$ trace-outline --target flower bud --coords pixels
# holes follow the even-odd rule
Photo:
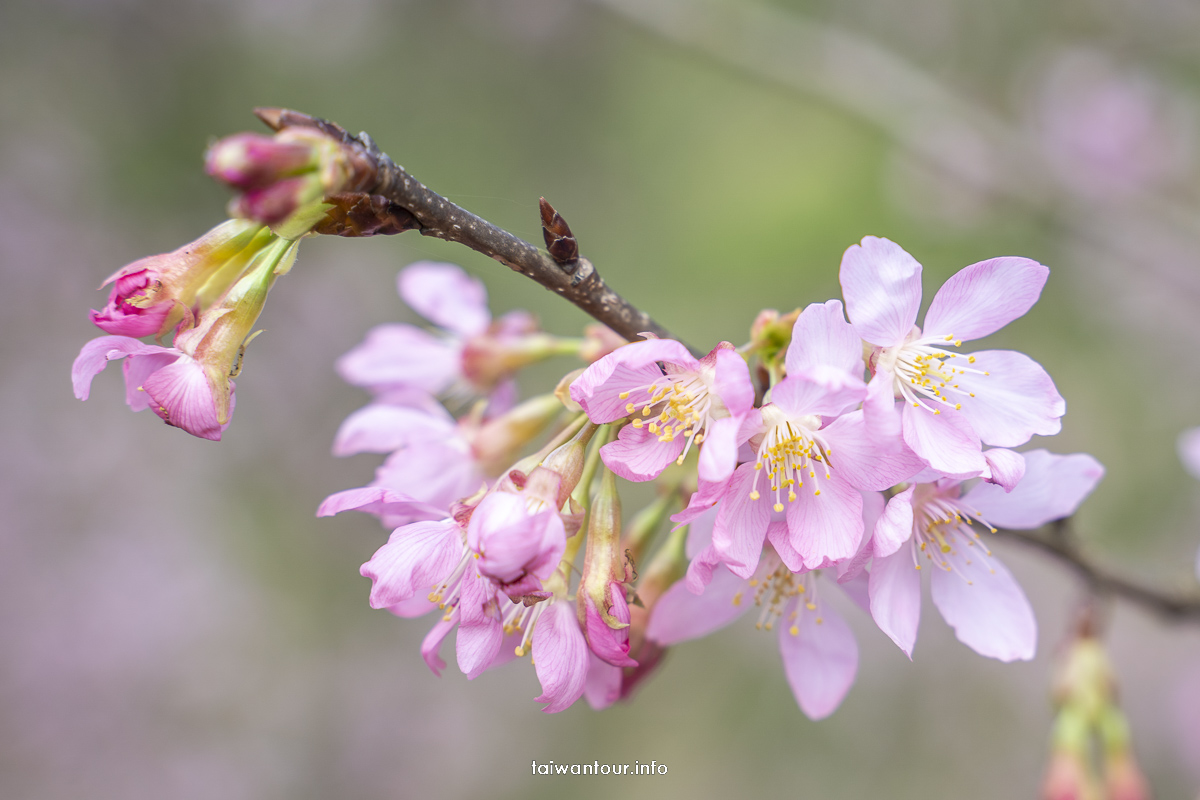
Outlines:
[[[557,507],[561,508],[579,483],[583,472],[587,445],[599,426],[587,420],[579,431],[569,440],[552,451],[542,462],[541,466],[558,474],[561,478]]]
[[[1106,754],[1104,773],[1104,784],[1107,794],[1107,800],[1150,800],[1151,795],[1149,786],[1129,749]]]
[[[580,358],[590,364],[595,362],[619,348],[630,342],[607,326],[600,324],[588,324],[584,330],[584,344],[579,353]]]
[[[228,220],[197,239],[170,253],[146,257],[124,267],[109,277],[103,284],[114,283],[108,304],[102,311],[91,311],[91,321],[107,333],[134,337],[161,336],[180,324],[189,328],[198,314],[237,279],[260,248],[270,241],[271,235],[262,225],[248,220]]]
[[[1041,787],[1041,800],[1100,800],[1099,788],[1083,755],[1075,752],[1064,751],[1055,753]]]
[[[589,515],[587,547],[581,581],[577,591],[578,614],[585,630],[589,647],[599,658],[615,666],[635,666],[636,662],[629,658],[629,628],[630,614],[623,586],[629,579],[625,562],[619,551],[621,527],[621,511],[614,474],[606,468]]]
[[[482,424],[473,439],[473,447],[480,465],[486,474],[497,474],[511,464],[520,452],[562,412],[562,405],[551,393],[532,398],[505,413]]]
[[[765,309],[760,311],[752,325],[750,333],[750,352],[757,353],[762,362],[771,363],[781,359],[791,342],[793,327],[802,310],[796,309],[783,316],[776,309]]]

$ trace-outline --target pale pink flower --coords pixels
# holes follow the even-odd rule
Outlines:
[[[82,400],[88,400],[92,380],[111,361],[127,358],[123,366],[127,403],[134,412],[149,408],[168,424],[182,429],[198,437],[218,441],[229,422],[218,422],[217,405],[210,383],[202,366],[197,360],[177,349],[147,344],[126,336],[103,336],[86,343],[73,364],[72,375],[75,396]],[[234,407],[234,384],[232,380],[228,382],[230,418]]]
[[[689,582],[679,581],[660,597],[653,608],[646,637],[665,646],[706,635],[726,625],[754,607],[758,613],[757,628],[769,631],[778,627],[777,638],[788,682],[803,712],[815,721],[835,712],[855,679],[858,662],[858,649],[855,637],[841,615],[824,599],[830,582],[818,579],[826,573],[814,571],[796,573],[789,569],[771,546],[763,550],[761,561],[749,578],[740,577],[718,563],[711,573],[711,581],[699,596]],[[713,551],[704,547],[704,526],[697,525],[689,532],[688,553],[702,559]],[[784,522],[773,522],[767,537],[788,547]]]
[[[601,456],[608,468],[630,481],[648,481],[658,476],[671,462],[681,463],[693,444],[700,447],[699,474],[706,482],[727,480],[736,463],[738,430],[745,415],[752,409],[754,393],[746,363],[729,342],[722,342],[702,359],[695,359],[682,344],[672,340],[650,339],[626,345],[592,364],[570,387],[571,398],[586,410],[591,421],[603,424],[627,417],[632,421],[621,429],[617,440],[602,447]]]
[[[371,329],[363,343],[348,352],[336,364],[345,381],[377,393],[408,387],[462,401],[480,394],[491,397],[493,414],[509,406],[516,395],[512,375],[522,366],[554,353],[552,338],[539,333],[535,321],[525,312],[513,312],[493,321],[487,306],[487,294],[482,283],[451,263],[419,262],[406,267],[398,276],[399,294],[412,309],[440,328],[433,332],[408,324],[384,324]]]
[[[945,283],[930,304],[923,330],[915,326],[921,299],[921,265],[892,241],[866,236],[860,245],[851,246],[843,256],[840,277],[851,323],[859,336],[874,348],[868,363],[873,375],[866,405],[867,413],[881,419],[871,424],[889,428],[895,412],[893,397],[903,401],[901,430],[905,442],[937,471],[962,477],[979,475],[989,470],[980,443],[1006,448],[1023,444],[1033,436],[1058,433],[1066,405],[1042,367],[1021,353],[1010,351],[985,351],[962,355],[947,349],[992,333],[1027,312],[1036,301],[1049,274],[1046,267],[1025,258],[996,258],[964,268]]]
[[[1041,449],[1025,453],[1026,472],[1012,491],[981,481],[964,494],[962,481],[948,479],[911,485],[890,499],[883,515],[874,526],[871,546],[874,557],[870,575],[870,607],[877,624],[910,658],[916,640],[921,604],[921,571],[930,566],[932,601],[960,640],[980,654],[1003,661],[1028,660],[1034,656],[1037,640],[1036,622],[1027,598],[1009,571],[996,558],[980,534],[999,526],[1015,529],[1031,529],[1072,514],[1103,476],[1103,466],[1087,454],[1058,456]]]

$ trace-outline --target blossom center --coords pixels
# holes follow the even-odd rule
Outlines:
[[[799,602],[791,612],[786,614],[786,622],[790,624],[789,633],[794,636],[799,634],[799,622],[802,614],[817,611],[817,589],[814,572],[799,574],[793,572],[780,562],[774,569],[763,577],[751,578],[748,586],[754,590],[753,603],[761,609],[755,627],[760,630],[772,630],[775,624],[785,614],[792,598],[800,598]],[[743,600],[743,592],[738,592],[733,599],[733,605],[740,605]],[[815,623],[822,624],[824,620],[818,616]]]
[[[753,501],[762,497],[758,489],[760,478],[765,473],[775,500],[773,508],[777,513],[785,510],[782,500],[785,491],[788,503],[797,500],[796,490],[803,487],[806,474],[812,483],[814,496],[819,496],[821,492],[817,469],[818,463],[825,479],[831,479],[829,456],[832,448],[819,433],[820,419],[816,414],[790,418],[775,406],[770,404],[763,408],[763,422],[769,426],[757,450],[754,481],[750,495]]]
[[[921,569],[921,555],[936,568],[957,574],[969,584],[973,582],[962,574],[952,557],[961,556],[969,565],[972,552],[978,553],[981,558],[988,559],[993,555],[979,534],[983,528],[994,534],[997,529],[989,524],[979,512],[968,510],[959,500],[932,494],[914,507],[914,530],[912,555],[915,567]]]
[[[974,393],[960,387],[958,382],[962,375],[969,373],[986,376],[988,372],[961,365],[975,363],[975,356],[951,352],[943,348],[961,346],[961,340],[955,339],[953,335],[922,337],[918,328],[914,328],[910,340],[898,346],[884,349],[879,356],[877,365],[892,368],[894,376],[894,395],[912,405],[939,415],[943,407],[961,411],[963,399],[973,397]]]
[[[684,448],[676,462],[682,464],[692,445],[702,445],[711,419],[725,408],[707,382],[694,373],[665,374],[648,385],[620,393],[619,398],[627,401],[625,408],[633,428],[644,428],[658,437],[658,442],[669,443],[680,437],[687,439]]]

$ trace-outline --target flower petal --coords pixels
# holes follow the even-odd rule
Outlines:
[[[754,404],[755,393],[746,360],[733,349],[718,346],[711,353],[715,361],[715,374],[713,380],[714,389],[730,414],[739,417],[747,413]]]
[[[673,645],[680,642],[705,636],[732,622],[754,605],[752,593],[748,589],[747,581],[735,575],[722,565],[713,570],[712,579],[701,596],[690,592],[683,581],[676,582],[654,604],[646,631],[647,638],[665,645]]]
[[[227,424],[219,423],[215,397],[204,368],[195,360],[188,356],[181,356],[177,361],[154,372],[143,381],[142,386],[151,401],[149,407],[168,424],[182,429],[200,438],[218,441]],[[231,413],[234,383],[230,380]]]
[[[360,574],[372,580],[370,603],[373,608],[385,608],[427,593],[451,575],[462,558],[464,550],[457,522],[448,520],[417,522],[398,528],[384,545],[361,567]]]
[[[1178,438],[1177,447],[1179,456],[1186,470],[1194,477],[1200,479],[1200,426],[1183,432]]]
[[[815,414],[825,416],[838,416],[856,407],[867,395],[867,386],[861,379],[838,368],[821,365],[792,374],[771,389],[771,402],[791,415]]]
[[[555,713],[566,709],[583,694],[587,681],[589,652],[572,604],[565,602],[553,602],[538,617],[532,637],[532,652],[536,673],[543,691],[534,701],[548,704],[542,709],[547,713]]]
[[[499,651],[504,635],[501,623],[488,608],[494,601],[495,591],[488,580],[479,577],[474,569],[468,569],[463,579],[461,600],[459,606],[459,624],[456,645],[458,667],[469,679],[473,679],[490,667]]]
[[[921,599],[920,568],[914,565],[911,548],[902,548],[891,555],[874,559],[869,579],[869,593],[871,614],[879,628],[892,639],[911,660],[919,627]]]
[[[615,440],[601,448],[601,458],[607,467],[621,477],[634,482],[641,482],[653,480],[682,453],[686,440],[682,435],[669,441],[660,441],[659,434],[651,433],[647,427],[636,428],[632,425],[624,425]]]
[[[585,621],[587,642],[591,651],[602,660],[617,667],[636,667],[638,662],[629,657],[629,628],[630,614],[621,585],[614,581],[610,583],[609,599],[611,604],[609,613],[621,623],[626,623],[626,627],[615,629],[609,627],[602,618],[590,596],[586,599]]]
[[[640,390],[664,375],[655,362],[662,361],[681,364],[689,368],[699,367],[699,362],[679,343],[672,340],[651,339],[632,343],[622,347],[589,366],[570,386],[570,397],[583,407],[591,421],[602,424],[612,422],[628,415],[626,410],[627,398],[619,398],[621,393]]]
[[[902,413],[903,438],[906,444],[932,467],[941,472],[954,475],[978,475],[988,469],[987,464],[981,452],[980,440],[968,421],[962,416],[963,412],[949,411],[939,414],[934,414],[924,409],[905,404]]]
[[[735,417],[725,417],[714,421],[708,426],[698,460],[698,475],[701,480],[711,483],[719,483],[729,480],[736,465],[739,445],[737,438],[742,419]]]
[[[977,512],[988,522],[999,527],[1019,529],[1034,529],[1052,520],[1070,516],[1093,490],[1104,475],[1104,467],[1089,454],[1056,455],[1040,449],[1024,453],[1026,468],[1025,475],[1012,491],[1007,493],[999,486],[983,483],[977,485],[962,498],[962,504],[970,510]]]
[[[888,501],[883,515],[877,521],[873,530],[874,552],[877,557],[886,557],[896,552],[912,537],[914,516],[912,501],[915,485],[895,495]]]
[[[869,236],[862,238],[861,245],[852,245],[843,255],[839,276],[849,318],[857,334],[866,341],[879,346],[889,347],[902,343],[916,321],[921,299],[921,265],[898,245],[886,239]]]
[[[437,519],[445,518],[445,509],[438,509],[402,493],[383,487],[370,486],[342,491],[329,496],[321,503],[316,514],[317,518],[332,516],[347,510],[355,510],[378,515],[412,515],[416,518],[429,515]]]
[[[857,550],[863,536],[863,502],[861,493],[835,474],[831,480],[819,480],[819,489],[810,491],[808,487],[799,487],[796,501],[787,504],[787,521],[792,545],[803,557],[807,568],[818,568],[827,561],[834,561],[852,556]]]
[[[1022,454],[1002,448],[992,448],[982,452],[991,474],[985,479],[989,482],[1000,486],[1010,492],[1022,479],[1026,470],[1026,461]]]
[[[818,595],[815,600],[816,609],[799,608],[799,602],[793,601],[800,614],[793,625],[781,624],[778,633],[780,648],[786,676],[801,710],[812,720],[826,718],[836,710],[854,682],[858,664],[858,648],[854,635],[841,615]]]
[[[864,371],[862,341],[855,329],[845,319],[841,301],[834,299],[823,304],[815,303],[805,308],[794,324],[791,341],[785,357],[787,374],[792,375],[817,366],[831,366],[861,379]]]
[[[180,356],[179,351],[171,351],[143,354],[135,354],[126,359],[122,366],[125,383],[126,401],[132,411],[140,411],[151,407],[153,401],[143,388],[145,381],[154,373],[178,360]]]
[[[594,710],[602,710],[609,707],[620,698],[622,683],[622,669],[604,662],[593,653],[589,652],[587,678],[584,692],[586,700]]]
[[[461,374],[461,346],[411,325],[403,324],[384,324],[370,330],[364,341],[337,360],[336,367],[338,372],[348,383],[375,391],[397,386],[417,387],[434,396],[447,389]]]
[[[746,463],[737,469],[730,481],[729,487],[720,505],[713,531],[713,548],[734,573],[744,578],[750,578],[758,565],[771,511],[769,498],[761,497],[757,500],[750,500],[750,494],[755,478],[754,464]]]
[[[947,623],[954,629],[959,640],[980,654],[1006,662],[1033,659],[1037,643],[1037,629],[1033,612],[1022,590],[1008,570],[995,558],[986,554],[979,544],[972,547],[956,547],[944,556],[953,569],[933,568],[931,579],[932,599]]]
[[[487,294],[483,283],[454,264],[425,261],[412,264],[400,271],[397,280],[398,293],[412,309],[436,325],[465,337],[481,333],[486,329],[491,319],[487,304]]]
[[[900,438],[898,429],[894,436],[882,436],[872,433],[866,421],[864,410],[844,414],[820,432],[830,445],[830,468],[854,487],[868,491],[882,491],[910,478],[924,467],[924,463]]]
[[[1037,301],[1048,277],[1049,269],[1033,260],[1017,257],[999,257],[968,266],[951,277],[939,290],[932,301],[925,317],[923,332],[925,336],[950,336],[965,341],[984,337],[1002,328],[1010,322],[1024,315]]]
[[[1018,352],[997,350],[972,353],[975,359],[974,368],[991,374],[983,375],[966,372],[959,377],[958,386],[975,395],[963,401],[961,413],[968,420],[982,442],[999,447],[1014,447],[1025,443],[1034,435],[1055,435],[1061,430],[1061,418],[1065,412],[1065,402],[1058,392],[1051,378],[1037,362]]]
[[[183,354],[174,349],[148,345],[129,337],[114,335],[98,337],[86,343],[73,363],[72,370],[72,381],[75,396],[81,400],[88,400],[91,383],[95,376],[104,369],[108,361],[119,359],[129,355],[144,355],[170,353],[179,356]]]
[[[336,456],[346,456],[364,452],[389,453],[416,442],[433,441],[451,438],[455,431],[455,425],[452,417],[443,408],[440,413],[432,415],[422,410],[401,406],[381,404],[371,404],[350,414],[342,423],[335,437],[332,453]]]
[[[439,652],[442,643],[456,623],[456,619],[452,618],[440,618],[423,640],[420,650],[423,659],[435,675],[439,677],[446,664],[440,657]]]

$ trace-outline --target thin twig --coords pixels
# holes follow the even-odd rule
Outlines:
[[[318,227],[317,232],[356,236],[417,230],[424,235],[462,244],[497,261],[558,294],[631,342],[647,331],[661,338],[677,338],[606,284],[589,260],[580,256],[564,220],[542,198],[540,213],[556,238],[561,238],[555,231],[564,229],[574,249],[558,252],[562,260],[466,210],[425,186],[378,148],[366,132],[354,137],[335,123],[286,109],[260,108],[255,113],[274,130],[295,126],[317,128],[349,145],[358,145],[375,174],[363,182],[363,192],[346,196],[331,215],[330,226]]]
[[[1178,621],[1200,621],[1200,595],[1168,592],[1130,580],[1097,565],[1086,557],[1067,519],[1035,531],[1002,529],[997,534],[1031,546],[1051,555],[1074,570],[1084,580],[1092,594],[1100,596],[1119,596],[1143,607],[1166,619]]]

